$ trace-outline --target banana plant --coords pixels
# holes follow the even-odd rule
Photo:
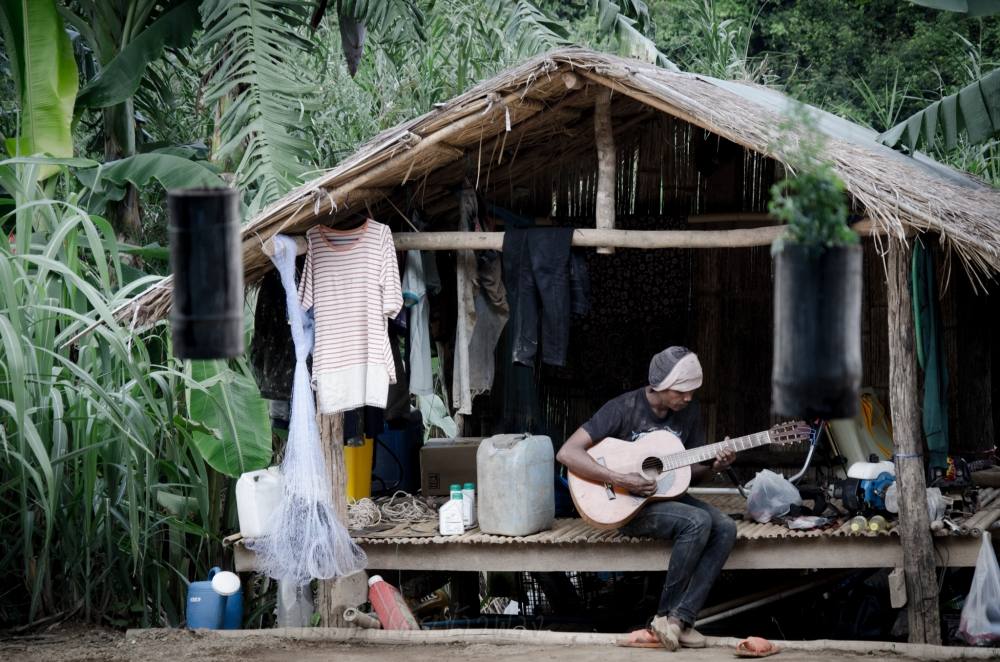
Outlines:
[[[162,57],[165,50],[183,48],[189,45],[196,30],[200,27],[199,0],[184,0],[167,7],[162,13],[157,14],[147,11],[157,3],[150,2],[143,6],[134,1],[127,4],[127,12],[149,16],[139,30],[132,30],[132,37],[122,46],[100,34],[101,27],[80,17],[64,7],[63,12],[69,23],[75,27],[96,52],[107,58],[97,75],[80,90],[77,100],[78,108],[107,108],[128,101],[139,89],[149,65]],[[101,16],[94,3],[88,3],[90,17]],[[114,18],[105,20],[115,26]]]
[[[940,146],[949,151],[959,144],[960,137],[964,136],[970,145],[982,145],[1000,135],[1000,69],[990,72],[967,85],[956,93],[943,97],[910,116],[878,136],[878,140],[888,146],[896,148],[903,144],[910,153],[922,146],[931,149]],[[971,17],[981,17],[1000,13],[1000,4],[992,0],[909,0],[913,3],[942,10],[965,13]]]
[[[77,68],[69,38],[57,11],[55,0],[0,0],[0,23],[18,96],[20,110],[18,135],[5,141],[7,150],[13,156],[45,154],[55,157],[70,157],[74,154],[71,129],[74,104],[78,87]],[[58,172],[58,168],[51,166],[38,170],[39,176],[44,179]]]
[[[220,361],[192,361],[189,367],[191,378],[199,387],[187,390],[188,410],[192,421],[191,430],[193,442],[205,460],[219,473],[235,478],[246,472],[267,467],[272,457],[271,428],[267,404],[262,398],[245,359],[235,361],[235,369]]]
[[[98,74],[83,87],[77,101],[78,109],[88,108],[101,109],[103,123],[104,157],[106,161],[113,161],[137,154],[136,114],[134,96],[142,83],[150,64],[160,59],[167,48],[181,48],[189,44],[199,24],[198,8],[200,0],[75,0],[72,6],[59,7],[64,20],[82,36],[96,61]],[[137,238],[141,232],[138,191],[131,185],[126,187],[121,200],[113,203],[109,210],[114,224],[128,237]]]

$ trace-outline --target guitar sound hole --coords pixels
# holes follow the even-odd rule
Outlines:
[[[663,465],[661,459],[654,457],[649,457],[644,460],[642,464],[642,469],[641,473],[650,480],[655,480],[663,470]]]

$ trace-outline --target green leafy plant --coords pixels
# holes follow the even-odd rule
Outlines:
[[[773,82],[774,77],[768,73],[767,57],[756,58],[750,56],[751,41],[760,9],[745,22],[733,18],[723,19],[714,0],[689,0],[687,4],[688,21],[692,30],[685,45],[690,70],[727,80],[739,80],[767,84]]]
[[[967,39],[958,35],[972,57],[972,67],[965,66],[967,77],[975,79],[953,94],[944,96],[889,129],[878,137],[882,143],[898,149],[903,145],[911,154],[919,145],[933,150],[943,138],[943,149],[952,151],[959,143],[959,138],[964,136],[971,145],[983,144],[995,138],[1000,132],[1000,68],[983,74],[979,49]],[[946,11],[963,13],[971,17],[982,17],[1000,13],[1000,5],[986,0],[909,0],[914,3]]]
[[[255,191],[249,206],[257,211],[301,182],[301,177],[313,161],[312,148],[299,129],[308,122],[306,116],[314,106],[313,97],[315,90],[305,73],[290,66],[294,55],[310,46],[299,30],[309,13],[309,4],[300,0],[203,0],[201,11],[205,30],[198,47],[202,53],[212,53],[217,63],[210,75],[204,101],[216,105],[219,113],[214,159],[234,161],[237,185]]]
[[[779,128],[781,137],[774,147],[778,157],[790,171],[790,176],[772,186],[769,211],[787,226],[786,232],[775,243],[773,251],[779,253],[784,243],[801,245],[819,251],[829,247],[858,244],[858,235],[847,226],[848,207],[844,184],[828,161],[823,158],[825,139],[818,126],[816,120],[802,104],[794,107]]]
[[[72,115],[78,87],[77,68],[72,49],[54,0],[35,0],[29,3],[12,0],[3,0],[0,4],[0,20],[6,51],[19,100],[19,131],[17,137],[7,141],[7,149],[11,156],[45,154],[58,157],[73,156],[73,143],[71,131]],[[43,178],[53,175],[58,169],[51,167],[38,171]]]
[[[160,278],[155,276],[128,277],[115,234],[107,219],[86,212],[68,169],[93,167],[88,160],[24,157],[0,161],[0,184],[14,210],[0,217],[0,308],[0,469],[0,583],[0,624],[23,623],[59,615],[115,625],[178,625],[184,618],[186,580],[203,576],[218,557],[222,536],[236,528],[230,473],[267,463],[271,451],[265,408],[244,367],[213,366],[212,374],[186,372],[171,357],[166,323],[140,333],[114,320],[112,311]],[[38,183],[41,168],[57,170],[44,187]],[[51,188],[65,193],[64,201],[48,196]],[[79,334],[99,321],[89,334]]]

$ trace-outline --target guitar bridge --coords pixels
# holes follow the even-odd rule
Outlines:
[[[614,491],[613,486],[609,483],[605,482],[604,485],[606,493],[608,500],[616,500],[616,494]],[[599,457],[595,459],[597,463],[606,468],[606,463],[603,457]]]

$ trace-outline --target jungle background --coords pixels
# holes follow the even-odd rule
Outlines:
[[[171,625],[182,623],[187,584],[222,559],[221,537],[237,529],[233,486],[240,473],[270,465],[273,443],[266,404],[260,399],[246,361],[183,363],[171,357],[167,323],[140,333],[113,320],[110,312],[168,272],[165,188],[231,183],[244,192],[244,220],[301,182],[334,165],[378,132],[423,112],[512,64],[556,46],[577,44],[656,61],[663,66],[774,86],[797,98],[884,132],[941,98],[991,78],[1000,61],[1000,18],[942,11],[901,0],[647,0],[592,1],[408,0],[0,0],[0,126],[8,156],[0,162],[0,333],[0,627],[24,627],[73,618],[117,627]],[[922,147],[941,160],[998,185],[997,132],[993,129],[944,141],[914,134],[903,148]],[[262,598],[252,603],[249,624],[274,606]]]

